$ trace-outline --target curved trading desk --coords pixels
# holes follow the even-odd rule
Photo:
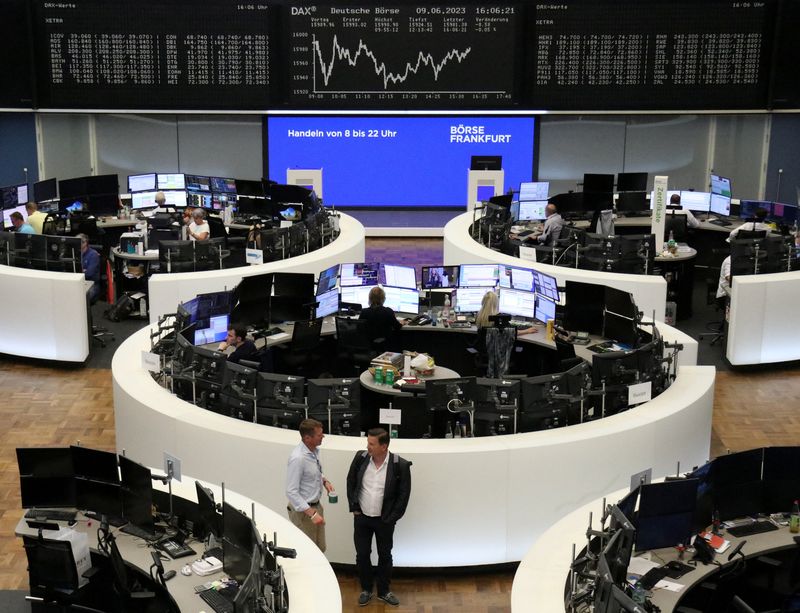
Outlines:
[[[567,512],[628,482],[631,467],[652,467],[655,476],[669,474],[679,460],[684,467],[699,464],[708,458],[713,398],[714,369],[683,364],[673,385],[655,399],[632,410],[608,418],[566,428],[504,436],[463,439],[394,439],[390,448],[413,462],[412,494],[407,514],[398,524],[393,555],[396,566],[415,567],[471,566],[519,561],[539,534]],[[285,468],[289,453],[300,442],[297,432],[256,425],[206,411],[180,399],[157,384],[141,364],[141,351],[150,349],[149,329],[143,329],[123,342],[112,362],[117,447],[150,464],[161,465],[164,450],[180,458],[189,471],[208,481],[223,483],[279,513],[286,505],[284,490]],[[326,475],[340,492],[340,503],[326,506],[328,560],[339,563],[353,564],[352,521],[344,499],[346,474],[354,454],[366,446],[364,439],[328,435],[321,448],[321,459]]]
[[[87,292],[86,282],[83,273],[52,272],[0,265],[0,287],[4,296],[0,303],[0,353],[32,358],[72,362],[84,362],[89,356],[89,334]]]
[[[156,322],[161,315],[175,312],[176,305],[192,298],[201,293],[221,291],[231,289],[239,283],[243,277],[271,272],[318,273],[336,263],[363,262],[365,257],[365,231],[362,224],[348,215],[340,214],[340,234],[332,243],[312,252],[294,257],[258,265],[211,271],[185,273],[153,274],[148,281],[150,323]]]
[[[444,265],[456,265],[472,263],[499,263],[516,266],[531,267],[556,278],[560,287],[568,280],[589,283],[598,283],[632,293],[637,307],[648,317],[652,317],[654,312],[656,321],[664,321],[667,285],[663,277],[652,275],[640,275],[582,270],[532,262],[500,253],[482,245],[473,239],[469,232],[473,219],[472,213],[464,213],[450,221],[444,228]]]

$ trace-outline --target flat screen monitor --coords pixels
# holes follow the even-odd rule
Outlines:
[[[185,185],[187,190],[189,190],[206,193],[211,191],[210,184],[210,176],[191,175],[187,174],[185,177]]]
[[[583,193],[594,193],[611,194],[614,190],[614,174],[607,174],[585,173],[583,176]]]
[[[157,173],[156,178],[156,186],[158,190],[182,190],[186,189],[185,175],[182,173]]]
[[[723,216],[730,216],[731,197],[712,193],[710,197],[710,202],[709,211],[712,213]]]
[[[416,315],[419,311],[419,290],[403,287],[393,287],[388,285],[383,287],[386,298],[383,306],[389,307],[397,313],[407,313]]]
[[[632,293],[610,287],[606,287],[605,292],[605,298],[604,305],[606,311],[625,317],[632,319],[636,316],[636,308]]]
[[[2,202],[3,208],[11,208],[28,202],[28,188],[26,184],[22,184],[20,185],[13,185],[0,188],[0,194],[2,194]]]
[[[87,177],[79,177],[71,179],[61,180],[58,183],[58,189],[61,199],[70,200],[80,199],[89,194],[86,181]]]
[[[127,180],[128,184],[128,192],[133,193],[139,192],[154,191],[156,190],[156,173],[146,173],[148,174],[129,175]]]
[[[152,484],[151,471],[146,467],[120,454],[119,459],[122,489],[123,517],[135,526],[151,534],[155,532],[154,520],[152,513]]]
[[[535,319],[543,323],[555,319],[556,313],[556,303],[553,301],[541,295],[537,295],[536,300],[536,305],[534,315]]]
[[[33,195],[34,201],[39,202],[54,200],[58,199],[57,182],[57,178],[51,178],[33,184]]]
[[[560,296],[557,279],[551,276],[537,271],[533,271],[534,285],[535,292],[557,302],[560,300]]]
[[[499,278],[499,266],[495,264],[462,264],[459,268],[459,287],[493,287],[497,285]]]
[[[72,458],[74,470],[74,474],[79,477],[118,484],[120,480],[119,475],[117,453],[88,448],[80,446],[71,446]]]
[[[270,320],[277,323],[307,318],[309,311],[306,305],[315,302],[314,288],[315,280],[314,275],[309,273],[289,273],[282,272],[273,274],[273,295],[270,301]]]
[[[360,383],[358,378],[331,378],[329,379],[309,379],[307,393],[309,413],[320,414],[327,411],[328,405],[333,409],[341,410],[358,409],[360,402]]]
[[[198,321],[198,325],[195,329],[193,343],[195,345],[205,345],[213,343],[219,343],[225,340],[230,323],[230,317],[227,313],[210,317],[206,320],[202,320]]]
[[[236,192],[236,184],[235,179],[231,178],[214,177],[210,177],[211,192],[235,194]]]
[[[762,209],[766,211],[768,216],[772,213],[772,201],[742,200],[740,202],[740,219],[750,220],[756,217],[756,212]]]
[[[334,265],[324,270],[320,273],[317,285],[316,294],[319,295],[327,293],[332,289],[336,287],[339,274],[339,264],[334,264]]]
[[[379,264],[375,263],[348,263],[341,265],[340,272],[340,285],[343,287],[363,285],[376,285],[378,282]]]
[[[548,202],[547,200],[542,200],[538,201],[519,201],[518,212],[516,216],[516,221],[540,221],[546,219],[546,209]]]
[[[613,340],[625,348],[634,348],[637,344],[637,327],[634,320],[607,311],[604,315],[603,337]]]
[[[747,516],[754,516],[763,510],[762,497],[762,477],[763,449],[759,448],[747,451],[720,456],[713,461],[711,474],[712,496],[715,507],[719,512],[721,521],[726,521]]]
[[[648,173],[644,172],[632,172],[628,173],[618,173],[617,178],[617,183],[616,188],[618,192],[645,192],[647,189]]]
[[[709,212],[710,208],[710,193],[706,192],[686,191],[681,191],[681,207],[688,210],[699,212]]]
[[[120,202],[119,195],[115,193],[110,193],[106,194],[95,194],[89,196],[88,207],[89,212],[98,216],[114,216],[119,212],[120,206]]]
[[[178,208],[185,208],[187,205],[187,192],[184,190],[165,190],[163,193],[165,197],[165,202],[166,206],[170,206]]]
[[[263,273],[258,275],[244,276],[234,291],[233,304],[235,304],[231,317],[232,322],[236,324],[253,325],[258,325],[269,322],[269,305],[272,292],[273,278],[273,273]]]
[[[422,267],[422,275],[421,284],[423,289],[451,288],[456,286],[459,275],[459,266],[431,266],[429,267]]]
[[[776,222],[788,225],[794,224],[798,217],[797,212],[798,210],[797,206],[775,202],[772,205],[772,209],[770,218]]]
[[[800,490],[800,447],[794,446],[788,447],[768,447],[764,449],[763,472],[764,503],[763,510],[768,513],[790,512],[794,500],[798,499]]]
[[[698,479],[682,479],[646,484],[640,486],[639,508],[636,526],[636,550],[640,551],[673,547],[679,544],[686,544],[693,532],[693,518],[696,511],[698,483]]]
[[[347,286],[341,288],[341,303],[360,304],[364,308],[369,308],[369,292],[376,285],[371,285],[367,286]]]
[[[217,512],[213,493],[207,488],[203,486],[197,481],[195,481],[198,506],[198,514],[204,527],[200,532],[206,535],[210,533],[215,535],[216,537],[220,537],[222,533],[222,516]]]
[[[533,292],[523,291],[505,288],[500,288],[499,293],[499,309],[500,313],[505,313],[515,317],[521,317],[531,319],[534,317],[535,307],[535,295]]]
[[[710,174],[711,193],[731,198],[732,196],[732,190],[731,181],[729,178],[720,176],[715,174]]]
[[[498,171],[502,169],[502,156],[498,155],[473,155],[470,159],[470,170],[487,171]]]
[[[11,214],[15,212],[19,212],[22,216],[24,221],[27,221],[27,217],[28,217],[26,208],[23,204],[18,206],[9,208],[3,210],[3,222],[5,227],[8,228],[14,227],[11,218]]]
[[[20,477],[34,477],[38,478],[49,477],[71,477],[74,473],[73,457],[70,447],[43,447],[39,448],[17,448],[16,453]]]
[[[153,208],[157,206],[155,199],[157,191],[145,191],[143,192],[136,192],[131,194],[131,208],[135,210],[142,209]]]
[[[622,192],[618,194],[616,202],[616,210],[622,212],[633,212],[646,211],[651,208],[647,200],[647,196],[646,192]]]
[[[108,174],[104,175],[95,175],[86,177],[87,195],[111,194],[118,196],[119,194],[119,183],[117,174]]]
[[[291,408],[300,409],[304,407],[305,393],[305,379],[297,376],[265,372],[258,374],[257,391],[257,403],[259,407],[278,409],[287,409]]]
[[[223,544],[223,569],[226,574],[241,585],[249,574],[252,561],[251,557],[255,546],[254,537],[256,532],[250,518],[227,502],[223,502],[222,536]]]
[[[502,288],[509,288],[524,291],[533,292],[535,288],[534,271],[530,269],[504,265],[499,265],[499,286]]]
[[[335,287],[328,291],[317,296],[316,301],[320,304],[316,307],[315,318],[326,317],[338,313],[339,309],[339,289]]]
[[[263,198],[265,197],[263,185],[260,180],[249,180],[235,179],[235,187],[237,195],[241,197],[242,196],[257,198]]]
[[[42,507],[70,507],[75,505],[74,473],[71,450],[67,447],[62,448],[17,448],[16,452],[20,478],[21,499],[23,508]]]
[[[548,200],[550,182],[521,182],[519,190],[519,202],[536,201]]]
[[[383,264],[383,278],[382,282],[389,286],[413,289],[417,289],[416,275],[416,271],[414,267],[387,264]]]
[[[211,199],[211,208],[214,210],[223,210],[229,205],[233,206],[236,202],[236,195],[231,193],[224,193],[212,192]]]
[[[75,481],[76,495],[76,507],[81,510],[88,511],[100,516],[104,515],[118,518],[123,516],[121,490],[120,484],[77,477]]]
[[[483,287],[460,287],[456,293],[455,311],[459,313],[476,313],[480,310],[483,298],[487,291],[493,291]]]
[[[448,406],[452,400],[458,400],[463,405],[468,405],[477,401],[479,396],[478,391],[477,381],[475,377],[461,377],[457,378],[430,380],[426,381],[425,393],[426,395],[426,405],[429,410],[448,410]]]
[[[564,328],[571,331],[582,331],[598,335],[602,334],[603,324],[603,314],[605,299],[605,286],[601,285],[571,281],[565,281],[565,295]]]

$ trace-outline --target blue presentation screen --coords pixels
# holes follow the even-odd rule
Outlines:
[[[280,116],[267,118],[268,166],[269,179],[285,182],[287,168],[322,168],[324,202],[327,206],[352,207],[466,207],[467,187],[471,155],[501,155],[506,190],[533,179],[536,118],[519,116],[481,117],[412,116],[408,117],[358,116]]]

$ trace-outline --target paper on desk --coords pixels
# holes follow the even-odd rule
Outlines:
[[[291,335],[287,333],[283,332],[282,332],[270,336],[269,339],[273,341],[282,341],[291,338]]]
[[[642,576],[652,569],[661,566],[661,564],[642,557],[632,557],[627,570],[627,575],[638,575]]]
[[[679,592],[684,589],[685,586],[679,583],[672,581],[662,579],[656,583],[653,589],[663,589],[672,592]]]

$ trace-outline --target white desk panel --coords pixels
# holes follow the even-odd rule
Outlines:
[[[394,439],[390,448],[412,461],[412,492],[407,514],[397,525],[393,556],[397,567],[467,566],[519,561],[540,534],[562,514],[627,483],[631,473],[651,466],[655,477],[673,472],[678,461],[685,467],[705,462],[709,452],[714,375],[713,367],[683,366],[673,387],[657,398],[633,410],[595,422],[548,431],[470,439]],[[285,468],[290,451],[299,441],[299,433],[235,420],[191,405],[158,386],[141,365],[141,350],[149,348],[149,329],[143,329],[126,340],[116,353],[112,363],[117,446],[143,462],[160,466],[164,450],[182,459],[184,470],[209,482],[221,482],[279,513],[287,506],[284,491]],[[353,564],[352,519],[347,510],[345,479],[353,455],[367,445],[364,439],[328,435],[321,447],[321,463],[340,495],[339,504],[325,504],[329,561]]]

